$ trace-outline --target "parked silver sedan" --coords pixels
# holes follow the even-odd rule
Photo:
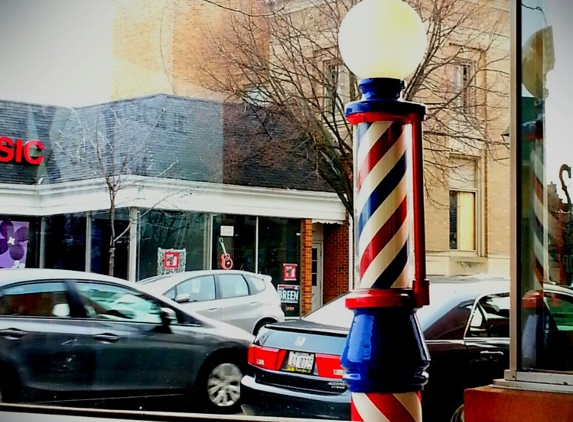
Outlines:
[[[141,280],[138,284],[145,290],[168,297],[178,303],[185,309],[197,312],[210,318],[232,324],[249,332],[255,334],[266,324],[284,321],[284,313],[281,306],[280,298],[269,276],[240,270],[200,270],[161,275]]]

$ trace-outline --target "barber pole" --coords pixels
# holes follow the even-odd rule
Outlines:
[[[547,190],[545,180],[545,160],[543,136],[543,101],[538,101],[539,114],[536,120],[525,124],[525,139],[530,143],[529,147],[530,155],[530,165],[531,197],[533,213],[531,217],[531,226],[533,245],[533,290],[542,290],[543,283],[548,280],[549,268],[548,241],[548,206]]]
[[[363,79],[359,84],[365,99],[348,105],[346,114],[349,122],[356,125],[354,136],[355,160],[355,220],[357,224],[358,281],[357,288],[345,303],[354,313],[354,318],[341,359],[345,371],[344,378],[351,392],[351,417],[353,421],[422,422],[421,391],[427,379],[428,354],[416,316],[416,308],[428,304],[428,285],[425,272],[424,222],[422,182],[422,153],[421,122],[425,113],[425,106],[400,99],[404,85],[403,81],[389,78]],[[409,216],[408,177],[408,155],[411,151],[413,172],[413,216]],[[410,271],[410,227],[413,222],[416,255],[414,281],[412,285]]]
[[[529,234],[534,249],[529,259],[530,270],[524,274],[530,274],[529,289],[522,297],[523,322],[523,331],[521,345],[521,355],[524,368],[535,368],[545,365],[546,357],[541,346],[545,341],[545,335],[543,303],[543,283],[549,281],[548,218],[548,202],[545,172],[545,157],[543,135],[544,101],[536,99],[537,115],[535,120],[524,123],[522,128],[526,161],[524,163],[530,168],[526,176],[529,180],[529,188],[526,194],[529,198],[532,211],[529,217]]]

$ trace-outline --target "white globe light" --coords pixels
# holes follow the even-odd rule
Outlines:
[[[413,8],[401,0],[363,0],[352,8],[343,19],[339,31],[338,39],[341,56],[348,68],[360,78],[375,78],[384,77],[402,79],[411,74],[420,62],[425,51],[426,45],[426,32],[420,17]]]

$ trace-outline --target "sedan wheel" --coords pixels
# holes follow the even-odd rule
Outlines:
[[[240,397],[240,384],[242,377],[242,373],[239,367],[232,363],[219,363],[212,369],[207,378],[207,395],[209,400],[209,404],[211,408],[216,411],[223,412],[233,411],[238,408]]]

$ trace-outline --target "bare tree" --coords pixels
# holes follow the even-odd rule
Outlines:
[[[173,163],[156,170],[153,154],[150,149],[151,135],[155,127],[155,124],[146,125],[139,115],[133,115],[117,106],[104,105],[78,109],[72,109],[65,129],[61,132],[59,140],[55,144],[54,153],[66,156],[67,160],[61,160],[60,163],[69,163],[74,169],[72,178],[76,180],[93,180],[105,190],[109,198],[108,208],[110,232],[108,244],[109,250],[108,275],[114,275],[115,263],[115,253],[117,244],[129,230],[130,226],[118,231],[116,221],[117,210],[121,205],[118,201],[120,192],[141,183],[141,178],[132,178],[128,176],[138,176],[161,177],[168,174],[177,163]],[[152,209],[174,193],[170,193],[158,200],[146,212]]]
[[[268,3],[267,13],[230,13],[227,34],[205,31],[211,49],[209,66],[199,59],[196,64],[206,77],[205,87],[226,94],[231,101],[241,100],[254,109],[264,108],[281,116],[297,131],[297,142],[283,143],[290,153],[298,153],[301,159],[310,160],[322,177],[338,195],[352,217],[353,213],[353,180],[352,130],[344,116],[345,104],[360,97],[356,78],[342,62],[337,45],[338,29],[343,18],[357,0],[278,0]],[[507,123],[507,109],[509,53],[508,41],[509,35],[507,4],[501,1],[487,2],[448,0],[408,0],[418,12],[427,28],[427,52],[416,70],[408,79],[403,99],[425,103],[428,109],[424,130],[427,188],[446,183],[452,154],[465,154],[500,159],[499,149],[504,147],[500,134]],[[213,54],[217,63],[213,67]]]

